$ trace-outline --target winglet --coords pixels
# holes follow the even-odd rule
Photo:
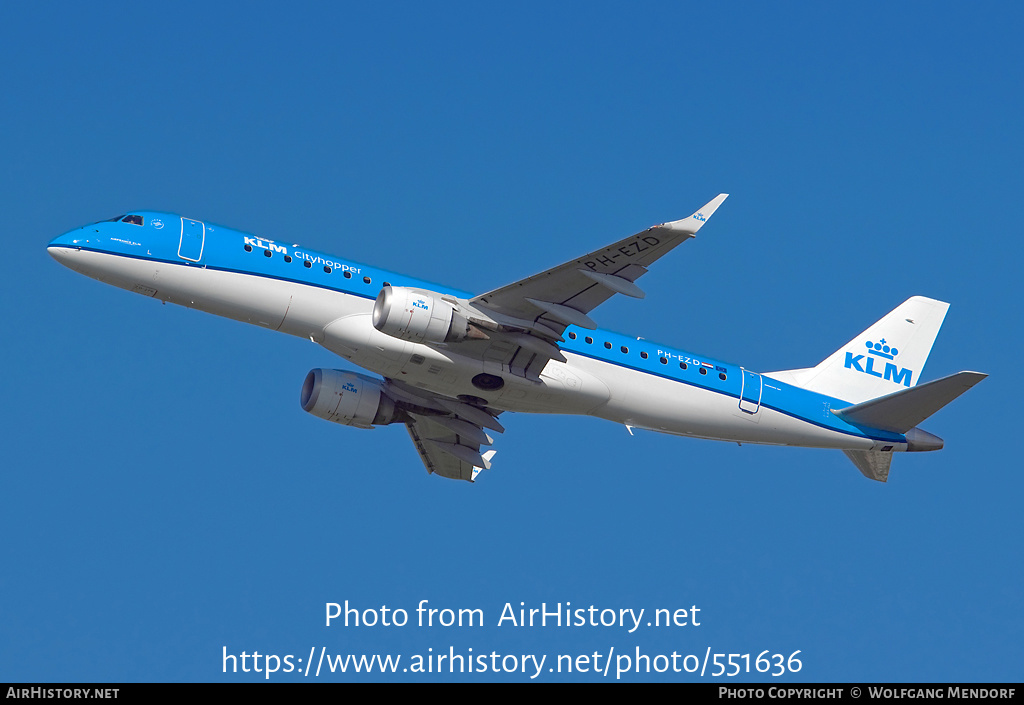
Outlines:
[[[495,450],[490,450],[482,454],[482,458],[484,461],[484,467],[474,465],[470,481],[474,482],[478,474],[484,469],[490,469],[490,462],[497,451]]]
[[[722,193],[717,196],[695,212],[690,217],[675,221],[664,223],[655,227],[668,230],[688,232],[692,235],[696,233],[724,201],[729,194]]]

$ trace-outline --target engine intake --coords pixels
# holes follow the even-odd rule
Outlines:
[[[416,343],[432,343],[457,342],[467,337],[469,330],[467,318],[457,311],[455,306],[443,300],[436,293],[397,287],[385,286],[379,293],[374,305],[372,315],[373,326],[379,331],[395,338]]]
[[[307,374],[302,387],[300,401],[303,409],[311,414],[335,423],[371,429],[374,425],[386,425],[396,421],[396,409],[394,401],[383,391],[383,382],[358,373],[316,368]]]

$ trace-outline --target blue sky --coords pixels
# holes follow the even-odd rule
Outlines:
[[[1021,218],[1022,10],[1015,4],[715,3],[708,7],[675,3],[360,4],[184,3],[169,7],[99,2],[6,4],[0,10],[0,87],[3,91],[0,186],[10,265],[0,283],[6,307],[0,488],[0,681],[209,681],[262,679],[262,674],[223,674],[222,651],[307,656],[313,647],[337,654],[548,654],[748,654],[800,652],[800,673],[703,681],[1020,681],[1022,656],[1019,395]],[[868,482],[840,452],[711,443],[626,430],[596,419],[508,415],[493,469],[472,486],[427,476],[400,426],[364,431],[332,425],[301,412],[297,393],[309,368],[346,366],[310,343],[129,294],[74,274],[46,256],[46,241],[76,226],[142,207],[177,212],[475,292],[487,291],[693,210],[721,191],[733,194],[703,231],[644,277],[645,301],[612,300],[595,313],[600,325],[765,371],[812,366],[911,295],[952,302],[923,378],[972,369],[992,376],[923,425],[947,441],[942,452],[897,457],[888,485]],[[699,628],[497,627],[504,604],[612,609],[701,608]],[[348,601],[362,608],[480,608],[487,624],[472,628],[324,627],[325,603]],[[405,679],[530,680],[522,674],[434,674]],[[538,680],[614,680],[614,675],[543,673]],[[694,674],[624,676],[628,680],[701,680]],[[272,681],[315,680],[279,672]]]

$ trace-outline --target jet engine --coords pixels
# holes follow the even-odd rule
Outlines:
[[[455,307],[435,293],[406,288],[385,286],[378,295],[373,308],[372,324],[378,331],[398,339],[418,343],[433,343],[454,342],[462,340],[469,334],[468,320]]]
[[[302,387],[300,401],[303,409],[311,414],[335,423],[371,429],[374,425],[387,425],[397,420],[395,402],[383,392],[384,384],[380,381],[358,373],[318,368],[312,370],[307,374]]]

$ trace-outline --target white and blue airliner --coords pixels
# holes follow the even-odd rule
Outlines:
[[[361,428],[404,423],[427,471],[444,477],[472,481],[493,462],[492,433],[505,431],[498,418],[504,412],[592,415],[627,426],[683,436],[736,442],[840,449],[868,479],[887,481],[893,452],[940,450],[944,442],[917,425],[987,376],[965,371],[919,385],[921,374],[949,304],[918,296],[910,298],[814,368],[762,373],[675,348],[598,329],[590,313],[614,294],[644,298],[636,283],[657,260],[696,234],[728,196],[722,193],[688,218],[661,224],[541,273],[479,295],[433,285],[335,256],[168,213],[138,211],[73,230],[49,242],[48,253],[72,270],[142,295],[307,338],[379,377],[344,370],[314,369],[304,378],[299,399],[304,410],[331,422]]]

